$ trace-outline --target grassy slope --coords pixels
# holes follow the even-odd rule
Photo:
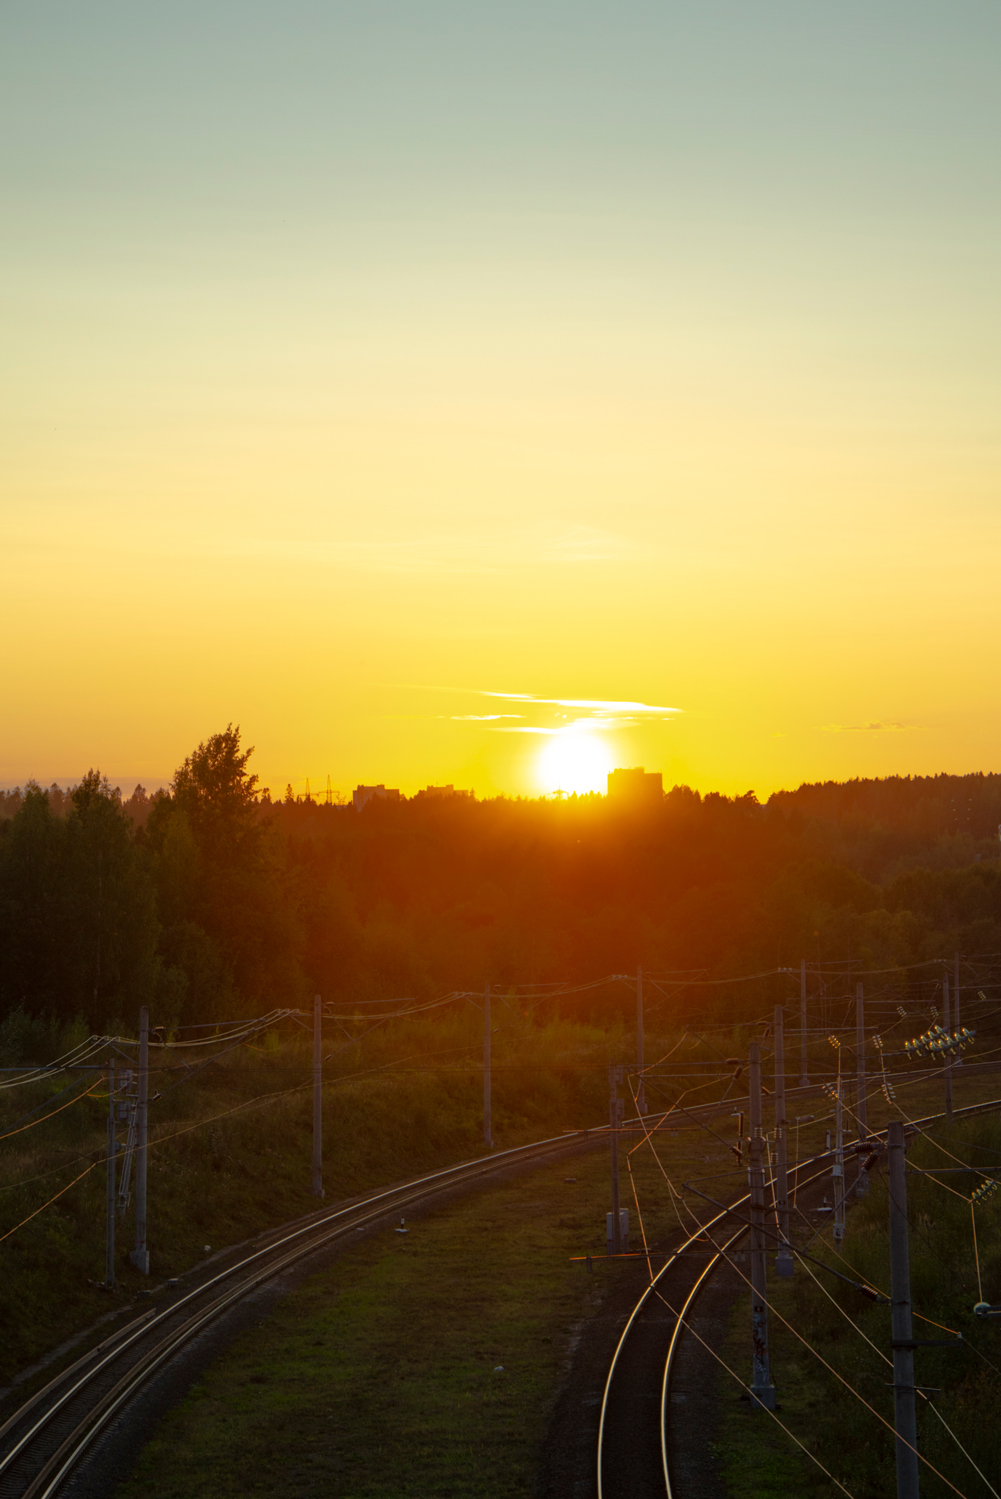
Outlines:
[[[494,1496],[531,1494],[539,1453],[576,1326],[599,1307],[604,1289],[623,1267],[599,1264],[590,1276],[570,1255],[603,1251],[608,1182],[607,1153],[598,1150],[565,1164],[548,1166],[427,1216],[405,1237],[387,1229],[311,1279],[218,1361],[148,1446],[122,1499],[237,1499],[238,1495],[303,1497],[334,1492],[341,1496]],[[660,1237],[676,1226],[656,1163],[644,1149],[633,1158],[648,1236]],[[665,1159],[679,1178],[707,1169],[703,1137],[691,1135],[666,1148]],[[624,1202],[632,1200],[624,1167]]]
[[[89,1175],[0,1245],[0,1311],[6,1335],[0,1348],[0,1379],[5,1379],[114,1307],[127,1308],[139,1288],[190,1268],[207,1253],[316,1208],[310,1189],[311,1110],[309,1037],[294,1032],[253,1051],[243,1047],[167,1092],[184,1072],[172,1058],[155,1080],[164,1097],[152,1107],[148,1218],[153,1277],[146,1282],[126,1263],[133,1233],[131,1211],[118,1229],[118,1291],[110,1295],[95,1284],[104,1278],[105,1087],[46,1122],[10,1137],[0,1145],[0,1235],[8,1232],[94,1161]],[[476,1060],[477,1015],[385,1028],[330,1063],[324,1105],[325,1181],[328,1202],[481,1153],[482,1083]],[[629,1056],[629,1038],[568,1024],[545,1028],[523,1023],[495,1038],[494,1123],[499,1144],[514,1145],[607,1118],[605,1065],[609,1055]],[[0,1134],[19,1114],[66,1084],[64,1078],[4,1092],[0,1106]]]

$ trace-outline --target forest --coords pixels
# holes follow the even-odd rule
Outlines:
[[[362,810],[291,796],[277,802],[259,788],[238,728],[231,725],[198,746],[179,767],[169,790],[147,796],[141,786],[127,799],[95,770],[70,790],[29,785],[0,798],[0,1057],[10,1065],[42,1026],[114,1030],[146,1002],[162,1026],[211,1022],[303,1003],[315,992],[346,1005],[501,986],[579,982],[644,966],[651,974],[720,977],[843,958],[865,967],[894,968],[958,951],[983,954],[1001,952],[1001,775],[937,776],[805,785],[760,803],[753,793],[731,798],[675,786],[656,805],[632,808],[598,795],[552,799],[420,798],[369,802]],[[694,1004],[738,1014],[763,996],[745,986]],[[581,1019],[612,1003],[605,992],[572,1001]]]

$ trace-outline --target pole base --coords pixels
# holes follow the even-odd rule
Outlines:
[[[762,1386],[750,1386],[750,1393],[752,1409],[758,1406],[767,1411],[774,1411],[776,1406],[776,1390],[774,1385],[766,1385]]]
[[[138,1269],[141,1274],[148,1276],[150,1272],[150,1260],[148,1248],[136,1248],[131,1251],[128,1257],[130,1262]]]

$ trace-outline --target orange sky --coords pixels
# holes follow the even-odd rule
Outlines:
[[[75,778],[93,763],[124,784],[162,782],[199,739],[236,720],[273,790],[380,781],[411,791],[431,781],[520,794],[600,784],[608,764],[642,764],[705,790],[768,792],[810,779],[1001,768],[998,242],[994,15],[970,4],[910,17],[903,37],[895,10],[715,6],[509,7],[492,18],[443,2],[334,21],[302,3],[240,15],[218,0],[152,17],[109,3],[85,19],[63,2],[0,19],[0,152],[10,223],[2,272],[2,783]]]

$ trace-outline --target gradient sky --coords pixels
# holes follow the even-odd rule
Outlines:
[[[766,792],[818,778],[1001,768],[999,181],[1001,10],[989,3],[586,3],[188,3],[15,0],[0,11],[0,358],[3,526],[0,781],[72,779],[94,764],[124,784],[162,782],[199,739],[236,720],[271,787],[450,782],[488,794],[598,783],[607,764],[642,764],[705,790]]]

